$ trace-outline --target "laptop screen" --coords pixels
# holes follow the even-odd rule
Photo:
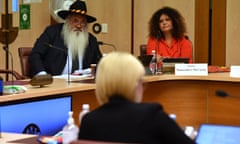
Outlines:
[[[164,63],[189,63],[189,58],[165,58],[161,61]]]
[[[240,142],[240,126],[219,125],[214,124],[203,124],[200,126],[200,130],[199,128],[198,133],[195,141],[196,141],[197,144],[239,144]]]

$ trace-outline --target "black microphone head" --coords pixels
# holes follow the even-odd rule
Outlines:
[[[4,51],[8,51],[8,48],[5,46],[3,46]]]
[[[98,41],[99,46],[100,45],[102,45],[105,44],[101,41]]]
[[[217,90],[216,93],[216,95],[221,97],[225,97],[229,96],[228,93],[222,90]]]

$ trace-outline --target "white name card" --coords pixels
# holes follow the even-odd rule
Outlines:
[[[175,64],[175,75],[178,76],[207,76],[208,74],[208,64],[202,63],[200,64]]]
[[[230,69],[230,77],[240,77],[240,66],[231,66]]]

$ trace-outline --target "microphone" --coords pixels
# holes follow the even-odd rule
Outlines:
[[[3,47],[3,48],[6,53],[10,55],[11,63],[11,67],[12,75],[11,80],[12,78],[12,86],[14,84],[13,80],[14,82],[13,73],[14,75],[13,66],[13,55],[12,54],[6,46]]]
[[[48,47],[61,51],[68,55],[67,58],[68,56],[68,70],[67,71],[68,75],[67,73],[68,79],[68,81],[67,79],[69,85],[70,83],[70,67],[69,62],[70,64],[70,59],[68,53],[66,49],[63,49],[61,48],[48,43],[44,43],[44,45],[46,45]]]
[[[159,47],[160,37],[161,33],[159,29],[156,36],[156,45],[155,49],[156,59],[157,64],[156,65],[156,70],[155,74],[157,74],[157,75],[162,73],[162,71],[163,67],[159,68],[158,55],[159,51]]]
[[[48,43],[44,43],[45,46],[55,49],[59,50],[65,53],[66,54],[68,54],[66,49],[63,49],[61,48]]]
[[[222,90],[216,90],[216,95],[220,97],[224,97],[223,98],[227,97],[240,98],[240,97],[232,95],[230,95],[226,92]]]
[[[8,54],[10,55],[11,65],[11,74],[12,72],[11,80],[12,78],[11,82],[11,86],[7,87],[6,92],[7,90],[7,93],[11,94],[22,93],[26,91],[23,89],[16,88],[16,86],[14,86],[14,78],[13,74],[14,76],[13,61],[13,55],[12,54],[6,46],[3,47],[3,48],[7,53]],[[4,89],[3,91],[5,91]]]
[[[100,45],[104,45],[111,46],[115,52],[117,50],[114,44],[105,43],[101,41],[98,41],[99,46]]]
[[[157,41],[161,40],[160,39],[161,32],[162,31],[158,30],[158,34],[156,36]]]

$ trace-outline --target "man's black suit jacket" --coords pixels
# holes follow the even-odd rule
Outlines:
[[[50,74],[55,75],[60,75],[62,72],[66,63],[67,55],[67,48],[64,44],[64,41],[61,35],[62,30],[63,26],[63,22],[59,24],[55,24],[55,25],[48,26],[45,30],[37,40],[32,50],[32,52],[30,56],[29,57],[30,71],[30,75],[33,76],[39,72],[41,71],[45,71]],[[89,68],[91,64],[97,64],[102,56],[101,52],[100,52],[97,40],[93,35],[89,33],[89,44],[86,49],[84,54],[83,61],[83,69],[88,68]],[[48,45],[52,45],[54,47],[52,47]]]
[[[184,134],[183,130],[164,112],[162,106],[158,104],[134,103],[126,100],[120,97],[112,97],[109,103],[105,104],[89,113],[84,116],[80,125],[79,139],[96,140],[100,141],[117,142],[132,143],[163,144],[195,144],[192,140]]]

